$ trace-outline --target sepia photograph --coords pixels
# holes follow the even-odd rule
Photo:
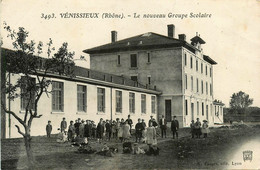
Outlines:
[[[1,169],[46,170],[123,169],[260,169],[260,0],[167,0],[163,1],[149,0],[136,1],[102,0],[0,0],[0,19],[1,25],[0,55],[1,91],[0,95],[1,131]]]

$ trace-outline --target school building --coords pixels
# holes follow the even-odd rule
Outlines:
[[[180,34],[175,39],[175,25],[167,25],[168,36],[166,36],[151,32],[146,33],[117,41],[117,31],[111,31],[111,42],[107,44],[82,51],[90,55],[90,68],[92,69],[117,75],[134,80],[139,83],[144,84],[148,87],[154,87],[163,93],[158,96],[158,118],[164,114],[169,123],[174,115],[176,115],[181,127],[188,127],[191,121],[197,118],[208,120],[210,125],[223,122],[223,114],[218,114],[223,112],[223,107],[222,103],[213,102],[214,100],[213,66],[217,64],[212,58],[204,54],[202,47],[206,42],[202,39],[198,33],[188,42],[185,34]]]
[[[157,96],[162,93],[152,88],[149,88],[129,79],[123,77],[96,71],[76,66],[74,70],[75,77],[68,77],[52,73],[48,73],[48,80],[52,80],[52,84],[48,87],[48,91],[52,91],[52,94],[42,96],[38,104],[38,113],[43,115],[40,119],[34,118],[31,130],[31,136],[46,135],[45,127],[49,119],[52,123],[53,129],[52,133],[59,133],[58,128],[63,117],[65,117],[69,125],[70,119],[74,121],[79,118],[86,120],[94,120],[96,124],[99,122],[100,118],[111,120],[115,120],[117,118],[122,118],[126,120],[129,113],[134,123],[137,123],[138,118],[144,119],[147,123],[151,115],[157,118]],[[19,125],[19,122],[13,117],[6,114],[1,109],[1,130],[2,138],[10,138],[21,137],[16,128],[15,125]],[[2,93],[2,98],[5,102],[6,107],[17,114],[19,117],[23,118],[25,113],[25,109],[27,102],[24,98],[19,97],[12,101],[7,98],[8,96]],[[23,75],[19,74],[14,74],[7,71],[3,77],[2,75],[2,80],[14,83]],[[33,74],[31,78],[36,78]]]
[[[214,99],[213,66],[217,64],[213,59],[203,53],[202,45],[206,43],[198,34],[188,42],[185,34],[180,34],[175,39],[175,25],[167,25],[168,36],[150,32],[121,40],[117,40],[117,31],[111,31],[111,42],[107,44],[84,50],[84,52],[90,55],[90,69],[75,66],[75,77],[67,77],[52,73],[48,73],[48,77],[52,82],[48,90],[53,91],[49,96],[43,95],[39,101],[38,112],[44,115],[39,119],[34,119],[31,131],[31,136],[41,135],[45,135],[45,127],[48,120],[52,121],[53,133],[58,133],[58,129],[64,116],[69,124],[70,119],[74,121],[78,118],[94,120],[97,124],[100,118],[107,119],[126,118],[130,114],[134,124],[136,123],[138,118],[144,119],[147,123],[151,115],[158,120],[163,114],[169,123],[173,116],[176,115],[181,127],[189,127],[190,121],[200,117],[201,121],[205,119],[212,125],[215,123],[223,123],[223,103]],[[1,138],[20,137],[15,126],[18,123],[13,116],[6,114],[1,110]],[[20,97],[11,102],[3,92],[1,97],[7,108],[17,113],[20,117],[24,116],[25,102]],[[2,67],[1,82],[8,81],[13,83],[23,75],[10,73]],[[2,59],[4,55],[2,48]]]

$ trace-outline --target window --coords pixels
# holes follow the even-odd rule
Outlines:
[[[207,75],[208,74],[207,69],[207,64],[205,67],[205,74]]]
[[[150,53],[147,53],[147,63],[150,63],[151,61]]]
[[[197,88],[197,92],[199,92],[199,82],[198,77],[196,81],[198,82],[196,82]]]
[[[210,78],[212,75],[212,68],[210,66]]]
[[[185,74],[185,89],[189,89],[187,87],[188,84],[187,83],[187,74]]]
[[[28,77],[24,76],[22,76],[21,79],[22,84],[21,87],[21,110],[26,110],[26,106],[28,105],[28,109],[33,109],[35,108],[34,104],[35,100],[35,91],[33,90],[27,91],[27,89],[31,89],[31,87],[35,87],[36,83],[36,82],[35,78]]]
[[[64,109],[64,91],[63,82],[59,82],[53,81],[52,84],[52,110],[55,111],[61,111],[61,113]]]
[[[208,96],[208,82],[206,82],[206,93]]]
[[[210,96],[212,96],[212,84],[210,84]]]
[[[129,95],[129,112],[131,113],[135,113],[135,94],[130,92]]]
[[[202,116],[204,116],[204,103],[202,101]]]
[[[201,81],[201,93],[203,94],[204,93],[203,88],[203,81]]]
[[[119,54],[117,57],[117,64],[120,65],[121,63],[121,56]]]
[[[151,76],[148,76],[147,79],[148,86],[149,85],[151,84]]]
[[[188,115],[188,102],[189,101],[185,100],[185,114]]]
[[[130,57],[131,62],[130,65],[131,63],[131,68],[136,68],[137,66],[137,54],[131,54]]]
[[[193,91],[193,76],[191,76],[191,91]]]
[[[146,113],[146,95],[142,94],[141,95],[141,113]]]
[[[137,76],[131,76],[131,80],[132,80],[137,82],[138,80]]]
[[[184,61],[186,67],[187,64],[187,54],[185,52],[184,57]]]
[[[197,100],[197,115],[199,115],[199,102]]]
[[[80,112],[86,112],[87,102],[86,86],[81,85],[77,85],[77,110]]]
[[[121,113],[122,113],[122,91],[117,91],[116,89],[116,112]]]
[[[97,91],[98,95],[97,93],[98,97],[97,95],[98,99],[98,112],[105,112],[105,89],[103,88],[97,88]]]
[[[198,60],[196,60],[196,71],[198,71]]]
[[[203,73],[203,63],[201,63],[201,73]]]
[[[192,70],[193,66],[193,59],[191,55],[190,57],[190,67]]]
[[[155,96],[151,96],[151,111],[154,115],[155,113],[155,106],[156,108],[155,101],[156,103],[155,99],[156,100]]]

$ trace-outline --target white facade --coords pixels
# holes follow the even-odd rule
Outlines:
[[[123,118],[126,120],[129,113],[129,94],[130,92],[135,94],[135,112],[130,114],[134,124],[138,123],[137,122],[138,118],[144,119],[147,123],[149,119],[152,114],[156,119],[157,111],[157,98],[156,93],[160,93],[159,92],[143,89],[136,87],[132,87],[121,85],[116,84],[103,81],[86,78],[78,77],[77,80],[71,81],[66,80],[59,78],[49,78],[50,80],[63,83],[63,107],[62,111],[53,111],[52,106],[52,94],[47,95],[43,94],[38,104],[38,114],[44,115],[40,118],[34,118],[31,129],[31,136],[45,135],[46,133],[45,128],[47,124],[48,120],[50,120],[53,128],[52,133],[58,133],[58,128],[60,127],[60,123],[63,117],[65,117],[68,124],[71,120],[75,121],[76,119],[80,118],[84,120],[94,120],[96,125],[101,118],[110,120],[110,119],[114,120],[117,118]],[[82,85],[86,87],[86,112],[78,111],[77,104],[77,85]],[[15,118],[11,116],[11,124],[9,129],[9,125],[8,114],[6,117],[6,137],[9,138],[22,137],[18,133],[15,125],[19,125],[21,129],[23,128],[15,119]],[[18,114],[22,118],[24,117],[25,111],[21,110],[21,100],[22,99],[18,98],[13,101],[11,101],[10,110]],[[104,112],[98,111],[98,92],[97,88],[101,88],[105,90],[105,105]],[[116,91],[122,91],[122,112],[116,112]],[[144,94],[146,98],[146,113],[141,113],[141,94]],[[152,103],[151,99],[153,95],[155,98],[155,113],[152,113]],[[16,75],[12,74],[11,78],[11,82],[15,83],[20,75]],[[52,83],[47,90],[52,91]],[[8,101],[7,97],[5,101]]]

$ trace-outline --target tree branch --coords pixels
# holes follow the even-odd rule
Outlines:
[[[34,116],[34,118],[39,118],[43,116],[41,115],[37,115],[39,116]]]
[[[3,110],[7,113],[12,115],[25,127],[26,126],[25,122],[12,111],[7,110],[4,104],[3,105],[3,101],[1,101],[1,103]]]
[[[21,131],[19,126],[17,125],[14,126],[17,128],[18,132],[19,133],[23,136],[25,137],[26,136],[25,133],[24,133]]]

